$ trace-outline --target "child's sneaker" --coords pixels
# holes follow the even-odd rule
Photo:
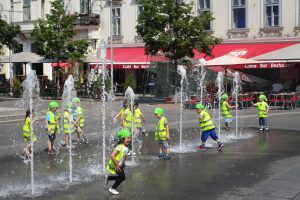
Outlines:
[[[52,149],[53,150],[49,150],[48,153],[50,155],[55,155],[55,151]]]
[[[259,131],[263,131],[264,130],[262,126],[259,130]]]
[[[171,156],[169,154],[165,154],[167,155],[164,155],[163,159],[166,160],[172,159],[171,158]]]
[[[158,158],[163,158],[164,156],[164,154],[160,154],[159,153]]]
[[[268,131],[269,131],[269,127],[266,127],[265,130]]]
[[[197,150],[205,150],[205,145],[203,144],[201,145],[196,147]]]
[[[221,151],[222,151],[222,149],[224,145],[220,142],[218,145],[218,149],[216,150]]]
[[[112,188],[109,188],[109,192],[112,194],[117,195],[119,194],[119,192]]]

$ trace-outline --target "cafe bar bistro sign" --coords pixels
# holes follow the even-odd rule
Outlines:
[[[234,69],[267,69],[276,68],[280,68],[295,67],[295,63],[285,63],[275,62],[273,63],[260,63],[250,64],[234,65],[229,67],[229,68]]]

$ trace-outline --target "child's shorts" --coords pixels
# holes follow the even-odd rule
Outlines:
[[[157,142],[161,145],[163,145],[161,146],[165,149],[168,149],[169,147],[169,145],[167,141],[165,140],[160,140]]]
[[[207,140],[209,136],[213,139],[216,140],[218,139],[218,136],[217,136],[215,128],[213,129],[202,132],[201,138],[202,142],[206,142],[206,140]]]
[[[259,118],[259,125],[262,126],[269,124],[268,123],[268,118]]]
[[[49,135],[48,136],[48,140],[52,142],[53,141],[56,139],[56,134],[51,134]]]

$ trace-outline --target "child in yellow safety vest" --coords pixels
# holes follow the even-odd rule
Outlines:
[[[31,129],[34,123],[40,120],[45,118],[43,117],[36,118],[35,115],[33,108],[31,113],[30,110],[31,109],[27,109],[24,123],[23,128],[23,135],[24,139],[27,143],[27,144],[24,149],[24,152],[25,158],[29,158],[32,152],[31,149],[31,142],[35,143],[37,140],[36,134]],[[32,124],[30,118],[32,118]]]
[[[131,108],[129,108],[124,111],[123,118],[123,128],[129,130],[131,130],[133,125],[133,132],[136,132],[140,134],[144,134],[145,136],[145,132],[142,128],[142,119],[144,123],[145,121],[145,119],[141,111],[138,107],[138,102],[135,102],[134,104],[133,111],[132,113]]]
[[[58,106],[59,106],[57,102],[51,102],[48,107],[48,111],[46,114],[46,131],[48,135],[48,154],[55,154],[54,141],[55,143],[56,135],[59,130],[59,121],[60,117],[58,113],[57,112]]]
[[[168,141],[170,139],[169,128],[167,119],[164,115],[164,110],[161,108],[155,108],[154,113],[156,118],[160,119],[159,120],[156,126],[155,135],[155,140],[158,141],[160,149],[159,150],[159,158],[168,159],[170,159],[170,149]]]
[[[117,134],[119,140],[112,154],[108,164],[106,168],[109,173],[110,173],[107,177],[105,181],[107,186],[108,182],[113,180],[116,182],[109,188],[109,192],[115,195],[119,194],[120,193],[116,190],[119,186],[125,179],[125,170],[124,172],[125,166],[125,162],[128,151],[129,151],[128,146],[130,145],[131,141],[131,134],[129,130],[123,130],[120,130]]]
[[[72,104],[67,102],[66,107],[63,117],[63,131],[66,137],[66,147],[67,147],[71,148],[72,144],[71,137],[72,134],[73,136],[75,129],[75,123],[73,119],[72,110]]]
[[[123,106],[121,110],[114,118],[114,122],[118,122],[117,121],[120,116],[121,120],[121,126],[123,126],[123,121],[125,109],[126,111],[128,107],[128,103],[126,99],[123,103]]]
[[[79,106],[80,102],[80,98],[76,97],[72,99],[73,107],[73,118],[75,125],[75,129],[77,133],[77,143],[81,144],[82,143],[88,144],[88,139],[85,137],[83,129],[84,127],[84,122],[85,122],[83,109]]]
[[[252,106],[257,106],[258,109],[259,125],[260,126],[259,131],[263,131],[264,130],[268,131],[269,130],[268,121],[268,117],[269,107],[267,103],[267,97],[264,95],[260,95],[259,98],[259,102],[255,103],[251,103],[254,105]]]
[[[232,116],[230,112],[230,109],[235,108],[237,107],[235,106],[231,106],[228,102],[229,96],[227,94],[223,94],[221,97],[221,101],[220,106],[221,113],[225,121],[224,127],[227,131],[229,128],[229,124],[232,123]]]
[[[199,126],[202,132],[201,137],[202,144],[196,148],[203,151],[206,147],[205,146],[205,142],[207,141],[208,137],[210,137],[218,143],[218,147],[217,150],[220,151],[222,150],[223,146],[224,145],[220,142],[215,129],[215,126],[208,112],[206,112],[205,106],[200,103],[196,105],[196,111],[199,115]]]

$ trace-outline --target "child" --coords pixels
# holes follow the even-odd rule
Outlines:
[[[126,156],[128,152],[128,146],[130,145],[131,141],[131,134],[129,130],[121,130],[117,133],[119,141],[112,154],[111,153],[111,158],[106,168],[110,173],[106,179],[106,185],[109,183],[107,182],[113,180],[116,182],[109,188],[109,192],[116,195],[120,193],[116,190],[119,185],[125,180],[125,172],[124,172]]]
[[[130,106],[125,110],[124,111],[122,119],[122,128],[125,129],[132,131],[131,130],[133,124],[134,126],[134,121],[132,119],[134,118],[133,114],[132,109],[135,109],[130,107],[132,106]]]
[[[71,135],[74,134],[74,128],[75,122],[73,121],[72,110],[72,104],[67,102],[64,114],[63,122],[64,128],[64,133],[66,136],[66,147],[69,147],[69,149],[72,145],[71,139]]]
[[[114,118],[114,122],[118,122],[117,121],[120,116],[121,120],[121,126],[123,126],[123,121],[125,109],[126,111],[128,107],[128,103],[126,99],[123,103],[123,106],[121,110]]]
[[[73,118],[75,126],[75,127],[77,134],[77,143],[82,144],[80,143],[84,143],[87,144],[88,142],[87,138],[85,136],[83,131],[84,125],[84,114],[83,109],[79,106],[80,102],[80,99],[77,97],[76,97],[72,99],[73,107]],[[81,140],[81,135],[83,139],[83,141],[81,141]]]
[[[254,105],[252,106],[257,106],[258,110],[259,123],[260,127],[259,131],[263,131],[264,130],[268,131],[269,130],[268,121],[268,117],[269,107],[267,103],[267,99],[265,95],[260,95],[259,98],[259,102],[255,103],[251,103]]]
[[[164,115],[164,110],[161,108],[155,108],[154,113],[156,118],[160,119],[159,120],[156,127],[155,136],[155,140],[159,142],[160,149],[159,151],[160,153],[158,158],[169,159],[171,158],[169,154],[170,154],[170,148],[168,142],[169,138],[170,139],[168,122],[167,121],[166,117]]]
[[[223,94],[221,97],[221,102],[220,106],[221,112],[222,115],[225,120],[224,128],[227,130],[229,129],[229,124],[232,123],[232,116],[230,112],[230,109],[235,108],[237,107],[235,106],[231,106],[228,102],[229,96],[227,94]]]
[[[134,124],[137,129],[138,133],[141,134],[146,135],[145,130],[143,130],[142,125],[142,119],[145,124],[145,119],[141,111],[138,107],[138,102],[135,102],[134,105]]]
[[[30,116],[31,112],[30,113],[30,109],[27,109],[24,123],[23,128],[23,135],[24,139],[27,143],[27,144],[24,149],[25,158],[28,159],[30,156],[32,152],[31,149],[31,140],[34,144],[37,140],[36,135],[32,130],[31,132],[30,117],[34,120],[32,120],[32,125],[33,125],[35,121],[40,121],[38,120],[44,119],[44,117],[36,118],[35,119],[35,114],[33,108],[32,111],[32,116]],[[31,137],[32,135],[32,139]]]
[[[55,154],[54,143],[56,138],[56,134],[58,133],[59,128],[59,124],[58,122],[60,118],[58,114],[57,113],[58,106],[59,106],[57,102],[51,102],[48,107],[48,111],[46,114],[46,129],[48,136],[48,154],[52,154],[51,155]]]
[[[202,145],[198,146],[197,149],[202,150],[206,149],[205,148],[205,143],[209,136],[218,143],[218,147],[217,150],[220,151],[222,150],[223,146],[224,145],[220,142],[218,137],[216,133],[215,126],[208,112],[206,112],[204,105],[200,104],[200,103],[196,105],[196,112],[199,113],[199,125],[202,132],[201,138],[202,142]]]

